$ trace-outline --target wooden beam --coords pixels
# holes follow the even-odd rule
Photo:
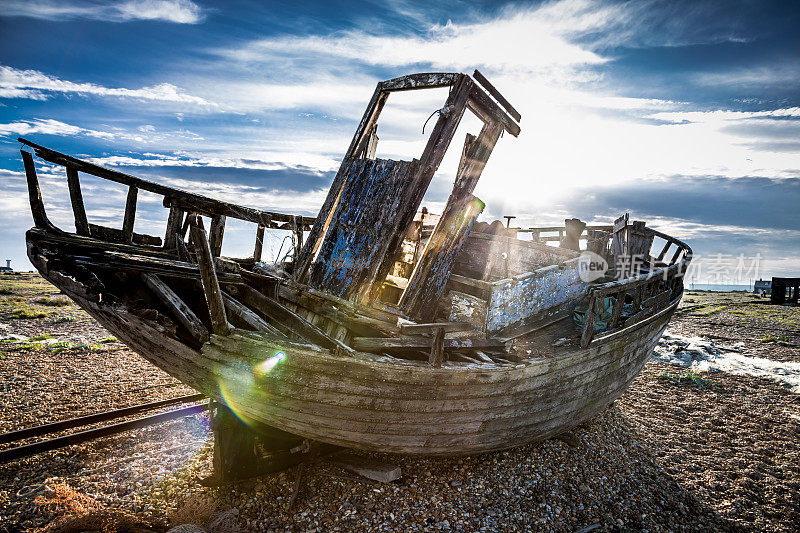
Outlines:
[[[377,353],[410,350],[421,350],[432,349],[434,340],[432,338],[415,336],[411,337],[392,338],[386,337],[354,337],[352,347],[357,350]],[[476,338],[460,339],[449,339],[445,338],[443,342],[443,349],[448,350],[504,350],[507,345],[503,342],[495,338],[485,339]]]
[[[445,333],[444,328],[439,328],[435,329],[432,341],[429,362],[431,365],[437,368],[441,367],[444,360],[444,349]]]
[[[475,329],[472,324],[461,322],[441,322],[437,323],[406,323],[400,324],[400,333],[403,335],[418,335],[429,334],[440,329],[446,332],[458,332],[474,330]]]
[[[21,153],[23,160],[25,169],[32,216],[36,227],[40,228],[53,230],[55,227],[50,222],[47,216],[43,202],[33,159],[32,154],[21,149]]]
[[[209,242],[211,251],[213,257],[220,257],[222,246],[226,221],[226,217],[223,215],[216,215],[212,217],[209,232]]]
[[[285,326],[301,338],[328,349],[338,348],[348,352],[353,352],[351,348],[340,341],[331,337],[321,329],[275,300],[262,294],[248,285],[226,285],[226,289],[233,295],[250,308],[255,310],[279,324]]]
[[[125,212],[122,230],[122,234],[124,243],[129,244],[132,242],[138,194],[138,188],[134,186],[130,186],[127,195]]]
[[[169,308],[173,315],[189,332],[196,340],[202,344],[208,341],[209,335],[208,331],[196,315],[170,287],[154,274],[142,273],[141,276],[147,286],[159,299],[164,304]]]
[[[228,294],[223,293],[224,304],[228,312],[255,330],[264,332],[282,339],[288,338],[279,330],[267,322],[254,312]]]
[[[262,257],[263,243],[265,232],[265,227],[263,224],[259,224],[257,228],[256,235],[253,258],[255,262],[260,262]]]
[[[80,235],[90,236],[90,231],[83,200],[80,185],[78,173],[73,167],[67,165],[66,170],[71,203],[75,221],[76,233]]]
[[[517,122],[521,122],[521,115],[493,85],[476,69],[473,74],[473,77],[494,97]]]
[[[176,236],[180,233],[183,226],[185,212],[181,209],[177,207],[170,207],[164,241],[164,249],[172,249],[176,247]]]
[[[417,73],[399,77],[384,81],[379,83],[379,88],[383,91],[390,92],[432,88],[452,86],[463,74],[457,73]]]
[[[227,335],[231,329],[228,322],[221,290],[214,266],[214,261],[205,231],[202,226],[202,219],[197,215],[190,215],[190,227],[192,239],[197,257],[203,288],[211,319],[213,332],[219,335]]]
[[[49,162],[63,166],[71,166],[76,170],[128,186],[134,186],[140,189],[164,196],[164,207],[179,207],[186,211],[203,214],[208,216],[221,215],[256,223],[264,223],[269,227],[279,228],[280,224],[291,223],[293,215],[259,210],[212,199],[204,196],[191,193],[132,176],[124,173],[99,166],[47,148],[22,138],[18,138],[19,142],[33,148],[37,156]],[[314,219],[310,217],[297,217],[307,230],[313,225]]]

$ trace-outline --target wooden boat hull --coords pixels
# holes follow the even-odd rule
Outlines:
[[[246,421],[255,421],[307,438],[356,449],[430,455],[470,454],[504,449],[552,437],[586,421],[620,396],[646,363],[676,307],[679,299],[644,321],[597,340],[588,347],[533,363],[494,366],[448,363],[440,368],[410,361],[404,365],[380,361],[378,357],[337,355],[318,347],[278,341],[260,333],[240,331],[226,337],[215,336],[199,351],[189,348],[125,308],[102,306],[62,287],[64,291],[112,333],[146,359],[211,398],[226,404]],[[260,373],[257,366],[279,356],[273,367]]]

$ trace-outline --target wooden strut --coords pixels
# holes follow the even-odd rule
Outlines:
[[[222,293],[214,266],[214,260],[208,240],[199,215],[190,215],[190,231],[196,254],[206,301],[208,306],[213,332],[219,335],[228,335],[232,328],[228,322]]]
[[[209,336],[208,331],[199,319],[194,313],[169,286],[154,274],[146,273],[142,273],[141,276],[145,283],[168,308],[178,320],[190,333],[198,342],[202,344],[208,341]]]
[[[66,171],[71,203],[73,211],[76,230],[77,235],[90,236],[90,229],[86,214],[77,170],[71,166],[67,166]]]

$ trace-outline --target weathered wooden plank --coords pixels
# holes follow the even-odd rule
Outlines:
[[[346,352],[353,352],[352,348],[331,337],[317,326],[279,302],[262,294],[251,287],[244,285],[229,285],[225,288],[249,307],[256,310],[276,322],[282,324],[293,331],[300,337],[326,348],[333,349],[340,349]]]
[[[132,243],[138,194],[138,188],[134,186],[130,186],[128,190],[122,230],[122,238],[124,243]]]
[[[345,176],[340,191],[332,189],[329,195],[337,198],[327,203],[334,209],[326,218],[327,230],[309,238],[306,249],[317,249],[308,274],[309,284],[336,296],[359,301],[359,295],[365,287],[372,287],[376,265],[383,261],[390,239],[397,230],[397,207],[409,193],[411,177],[415,171],[415,164],[401,161],[356,159],[342,164]],[[312,238],[317,238],[317,243],[312,242]]]
[[[86,236],[90,235],[89,226],[82,195],[78,173],[73,167],[67,165],[66,170],[68,186],[75,224],[77,234]]]
[[[208,341],[209,334],[207,329],[196,315],[170,287],[154,274],[144,273],[141,276],[147,286],[171,312],[174,317],[187,329],[193,338],[202,344]]]
[[[594,328],[596,319],[597,307],[602,304],[603,299],[593,296],[589,296],[589,304],[585,316],[584,328],[581,337],[581,347],[584,348],[588,347],[594,335]]]
[[[423,321],[430,321],[434,316],[439,299],[444,295],[446,285],[450,278],[455,260],[475,220],[484,208],[483,202],[470,194],[460,199],[451,199],[433,233],[427,243],[420,259],[412,272],[409,282],[400,299],[399,306],[408,315]]]
[[[473,76],[477,82],[484,87],[517,122],[521,122],[521,115],[495,87],[476,69],[473,74]]]
[[[281,223],[291,223],[294,215],[258,210],[216,200],[152,182],[117,171],[102,167],[47,148],[19,137],[18,141],[33,148],[37,156],[49,162],[63,166],[71,166],[76,170],[112,181],[164,196],[165,207],[177,206],[187,211],[203,214],[208,216],[221,215],[256,223],[264,223],[269,227],[280,227]],[[313,217],[295,217],[307,231],[314,222]]]
[[[445,87],[453,85],[464,74],[456,73],[416,73],[387,80],[379,83],[380,90],[386,92],[432,88]]]
[[[467,104],[469,108],[485,122],[491,122],[496,121],[501,123],[506,131],[515,137],[518,136],[521,130],[520,126],[512,119],[481,89],[473,83],[470,91],[470,95]]]
[[[392,338],[374,337],[354,337],[352,347],[357,350],[380,353],[384,351],[393,352],[415,349],[431,349],[435,340],[428,337],[413,336],[415,337]],[[443,347],[448,350],[453,349],[468,350],[472,349],[483,350],[501,350],[505,348],[505,343],[497,339],[468,338],[464,339],[450,339],[444,338]]]
[[[92,239],[93,238],[113,243],[126,244],[131,244],[162,247],[162,241],[160,237],[153,236],[132,232],[130,241],[126,241],[123,230],[89,223],[88,224]]]
[[[212,217],[209,232],[209,241],[211,252],[213,257],[220,257],[223,241],[224,232],[226,221],[226,217],[223,215],[216,215]]]
[[[257,228],[255,242],[253,257],[256,262],[260,262],[262,257],[263,243],[265,232],[265,227],[263,224],[259,224]]]
[[[287,338],[281,331],[263,319],[257,314],[228,294],[223,292],[224,302],[227,312],[234,316],[255,330],[267,333],[283,339]]]
[[[192,239],[197,257],[205,298],[208,306],[214,333],[221,335],[227,335],[231,329],[228,322],[221,290],[214,266],[214,260],[205,231],[202,226],[202,219],[197,215],[190,215],[190,228]]]
[[[181,231],[183,224],[185,212],[181,209],[177,207],[170,207],[164,239],[164,248],[170,250],[176,248],[176,237]]]
[[[437,323],[404,323],[400,324],[400,333],[403,335],[418,335],[429,334],[440,329],[446,332],[460,332],[474,330],[474,328],[471,324],[460,322],[441,322]]]
[[[429,359],[429,363],[436,368],[441,367],[445,357],[444,349],[445,335],[444,328],[439,327],[435,329],[431,345],[431,350]]]
[[[21,150],[25,170],[31,210],[32,216],[36,227],[52,230],[56,229],[50,222],[47,216],[42,198],[34,163],[31,153]]]

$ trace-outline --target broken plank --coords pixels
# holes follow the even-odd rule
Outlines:
[[[395,351],[401,351],[411,349],[430,349],[433,345],[433,339],[426,337],[403,337],[399,338],[367,337],[354,337],[352,347],[357,350],[370,352]],[[444,349],[467,350],[489,350],[493,349],[502,350],[506,347],[505,343],[497,339],[468,338],[466,339],[444,339],[443,345]]]
[[[205,343],[209,337],[208,331],[196,315],[170,287],[154,274],[144,273],[140,275],[148,287],[171,312],[198,342]]]
[[[197,215],[190,215],[190,221],[191,235],[197,257],[205,297],[211,318],[212,326],[214,333],[220,335],[227,335],[231,328],[228,322],[225,308],[219,283],[214,266],[214,261],[205,231],[202,226],[202,219]]]
[[[225,306],[230,315],[234,316],[244,323],[256,330],[274,335],[280,338],[287,338],[282,332],[267,322],[254,312],[228,294],[223,293],[223,297]]]
[[[81,191],[79,178],[77,170],[70,166],[66,166],[66,172],[67,176],[69,193],[74,217],[76,231],[79,235],[90,236],[90,231]]]

